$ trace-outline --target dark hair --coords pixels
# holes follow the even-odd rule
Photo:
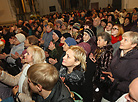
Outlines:
[[[107,41],[107,43],[108,45],[111,40],[111,37],[109,33],[105,32],[101,32],[103,33],[99,33],[97,36],[97,39],[100,35],[100,37],[106,41]]]
[[[128,18],[129,22],[130,22],[130,24],[132,19],[130,17],[125,17],[124,21],[126,18]]]
[[[27,38],[29,42],[29,44],[36,45],[40,44],[39,43],[38,38],[36,36],[32,35],[30,36],[27,37]]]
[[[116,24],[112,21],[108,21],[110,22],[107,22],[107,24],[110,23],[114,26]]]
[[[88,25],[91,30],[92,28],[92,21],[87,21],[86,20],[85,25]]]

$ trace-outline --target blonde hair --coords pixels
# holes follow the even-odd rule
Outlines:
[[[129,37],[132,43],[133,44],[137,44],[138,46],[138,33],[137,32],[129,31],[127,32],[126,32],[121,36],[124,37]]]
[[[49,22],[48,22],[47,26],[50,26],[50,28],[54,29],[54,27],[53,23]]]
[[[81,69],[82,67],[85,72],[86,70],[86,55],[85,51],[82,47],[76,46],[70,46],[69,49],[71,49],[74,53],[75,61],[80,61]]]
[[[45,53],[43,49],[35,45],[31,45],[33,46],[27,48],[27,52],[30,48],[31,49],[33,50],[32,55],[33,60],[33,64],[39,63],[43,63],[44,62],[46,58],[45,57]]]
[[[28,70],[27,74],[31,81],[35,83],[40,84],[43,88],[44,89],[50,91],[51,91],[57,82],[59,78],[59,75],[57,70],[53,65],[46,63],[42,63],[38,64],[35,64],[31,66]]]

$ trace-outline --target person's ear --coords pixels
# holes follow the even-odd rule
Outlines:
[[[80,63],[80,61],[75,61],[75,64],[73,65],[78,66]]]
[[[42,90],[42,86],[40,84],[36,84],[38,85],[36,86],[39,92],[43,91]]]
[[[125,94],[125,99],[128,101],[130,101],[129,92],[126,96]]]
[[[133,48],[137,46],[137,44],[131,44],[132,49]]]
[[[107,44],[107,41],[104,42],[106,47]]]

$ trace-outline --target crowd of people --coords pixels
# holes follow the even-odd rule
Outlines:
[[[10,26],[0,26],[0,96],[2,102],[6,102],[6,100],[21,102],[72,102],[80,99],[73,93],[76,92],[83,98],[82,102],[125,102],[138,101],[138,96],[134,89],[138,90],[136,86],[138,74],[138,8],[134,8],[132,12],[127,12],[125,8],[121,11],[116,10],[113,12],[105,10],[107,9],[94,10],[96,9],[77,11],[77,10],[70,12],[59,13],[55,13],[36,18],[33,18],[28,21],[24,21],[20,20],[15,24],[11,24]],[[133,94],[134,91],[136,94]]]

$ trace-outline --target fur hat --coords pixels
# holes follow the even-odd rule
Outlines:
[[[77,44],[74,38],[69,37],[64,41],[66,42],[68,46],[75,45]]]
[[[20,33],[16,34],[15,36],[20,43],[24,42],[26,40],[26,36],[25,38],[24,34]]]

